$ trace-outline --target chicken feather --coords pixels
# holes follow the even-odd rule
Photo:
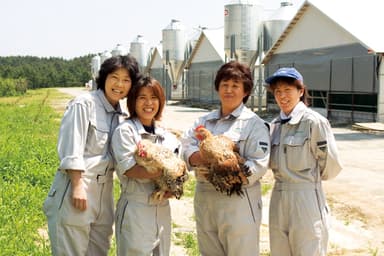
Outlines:
[[[189,179],[185,162],[176,155],[169,149],[161,145],[153,143],[149,140],[144,139],[139,142],[134,156],[137,163],[145,168],[148,172],[152,173],[162,170],[162,175],[154,180],[155,186],[155,190],[151,196],[150,202],[155,204],[160,202],[163,200],[166,193],[171,193],[175,198],[180,199],[183,194],[183,184]]]
[[[195,136],[200,141],[199,146],[200,154],[205,165],[197,167],[199,170],[206,173],[205,178],[214,186],[217,191],[224,192],[229,196],[235,193],[240,196],[243,195],[242,184],[248,184],[247,177],[251,175],[248,167],[244,164],[245,160],[239,155],[238,150],[234,142],[224,135],[212,135],[212,133],[203,126],[198,126],[195,130]]]

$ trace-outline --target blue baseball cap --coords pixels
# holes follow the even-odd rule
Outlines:
[[[273,83],[275,79],[282,77],[288,77],[293,78],[302,82],[303,82],[303,78],[302,76],[295,68],[291,67],[285,67],[278,69],[272,76],[268,77],[265,81],[268,85],[269,84]]]

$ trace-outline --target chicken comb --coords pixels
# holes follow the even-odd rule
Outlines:
[[[147,155],[146,151],[143,149],[145,148],[143,144],[142,146],[142,144],[140,141],[137,145],[138,151],[138,155],[141,157],[145,158]]]
[[[198,125],[195,129],[195,131],[199,130],[201,128],[205,128],[205,126],[203,125]]]

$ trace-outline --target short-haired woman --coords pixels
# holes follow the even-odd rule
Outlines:
[[[110,150],[110,142],[112,134],[119,122],[119,117],[121,113],[120,100],[126,97],[130,89],[134,88],[139,72],[137,61],[130,55],[112,57],[105,60],[101,66],[97,80],[97,90],[82,94],[70,102],[64,114],[61,124],[57,147],[60,160],[60,164],[52,185],[44,204],[43,208],[48,220],[48,226],[52,252],[53,255],[107,255],[110,245],[110,240],[113,233],[112,229],[114,218],[113,185],[113,174],[114,168]]]

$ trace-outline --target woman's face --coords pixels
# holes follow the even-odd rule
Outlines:
[[[127,96],[128,93],[132,85],[132,82],[128,71],[124,68],[120,68],[107,75],[105,86],[105,94],[107,99],[111,104],[112,106],[116,107],[120,99],[122,99]]]
[[[280,82],[277,82],[276,87],[273,92],[276,101],[281,110],[288,116],[300,100],[300,98],[303,94],[303,89],[299,89],[295,86],[282,81],[278,81]]]
[[[139,92],[137,96],[135,109],[138,117],[142,124],[148,126],[152,125],[154,118],[158,112],[159,110],[160,101],[158,97],[154,94],[153,89],[150,87],[142,87]]]
[[[244,97],[247,95],[244,90],[244,86],[243,81],[230,79],[225,81],[223,80],[220,81],[218,91],[219,98],[220,98],[223,115],[225,116],[229,114],[239,106],[242,102]]]

